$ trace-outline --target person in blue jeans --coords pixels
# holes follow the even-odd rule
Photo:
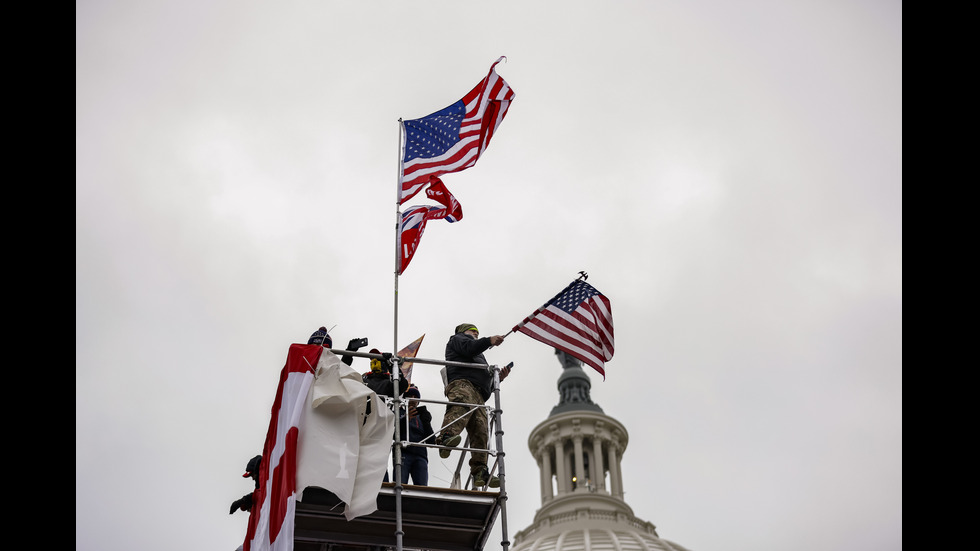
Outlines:
[[[407,420],[403,412],[401,416],[401,436],[410,442],[420,442],[434,433],[431,424],[431,414],[425,406],[419,406],[420,392],[416,386],[411,385],[404,395],[409,400]],[[410,477],[414,485],[428,485],[428,465],[427,448],[422,446],[404,446],[402,450],[402,465],[401,476],[403,484],[408,484]]]

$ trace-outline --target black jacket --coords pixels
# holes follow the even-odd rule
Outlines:
[[[431,424],[431,414],[425,406],[418,406],[416,415],[411,417],[406,427],[407,417],[403,415],[400,420],[401,421],[400,434],[402,438],[412,442],[420,442],[434,433]],[[427,448],[420,446],[408,446],[403,448],[403,453],[406,454],[427,457]],[[407,433],[408,438],[404,438]]]
[[[362,381],[373,391],[380,396],[386,396],[394,398],[394,384],[388,371],[376,372],[372,372],[362,374]],[[403,395],[410,385],[399,369],[399,395]]]
[[[450,361],[481,364],[489,365],[482,353],[491,347],[491,341],[489,337],[477,339],[462,332],[452,336],[447,343],[445,354],[445,360]],[[492,392],[492,374],[489,369],[482,369],[467,367],[447,366],[447,382],[463,379],[471,381],[481,394],[484,401],[488,399]]]

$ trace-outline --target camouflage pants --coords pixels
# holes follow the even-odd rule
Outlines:
[[[446,387],[445,392],[448,401],[470,404],[476,404],[480,406],[475,409],[466,406],[454,405],[447,406],[443,422],[442,438],[444,442],[450,437],[460,434],[465,427],[470,441],[468,447],[486,450],[488,446],[488,418],[486,410],[482,406],[484,402],[479,392],[471,382],[466,380],[451,381]],[[471,472],[487,467],[487,453],[473,452],[469,463]]]

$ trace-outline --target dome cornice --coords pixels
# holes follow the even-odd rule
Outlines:
[[[528,439],[528,447],[536,454],[543,446],[551,446],[559,440],[569,440],[576,436],[591,438],[598,438],[611,444],[621,453],[626,449],[629,438],[628,432],[624,425],[615,419],[603,413],[583,410],[577,410],[551,416],[534,428],[531,432]]]

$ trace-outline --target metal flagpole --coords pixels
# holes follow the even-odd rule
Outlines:
[[[398,170],[396,194],[395,246],[395,267],[394,290],[394,305],[393,352],[398,350],[397,338],[398,330],[398,277],[401,270],[401,213],[400,209],[402,190],[403,165],[404,131],[403,119],[399,118],[398,121],[399,126],[398,155]]]
[[[398,347],[398,279],[401,269],[401,214],[400,207],[402,195],[402,186],[404,150],[404,127],[403,120],[399,117],[398,170],[396,197],[396,213],[395,232],[396,236],[395,259],[394,302],[393,352],[397,355]],[[401,474],[400,416],[401,408],[400,396],[398,385],[399,377],[392,371],[391,376],[394,384],[395,416],[394,451],[394,470],[396,521],[396,551],[402,551],[403,537],[401,491],[402,493]],[[401,370],[400,362],[396,359],[389,369]]]

